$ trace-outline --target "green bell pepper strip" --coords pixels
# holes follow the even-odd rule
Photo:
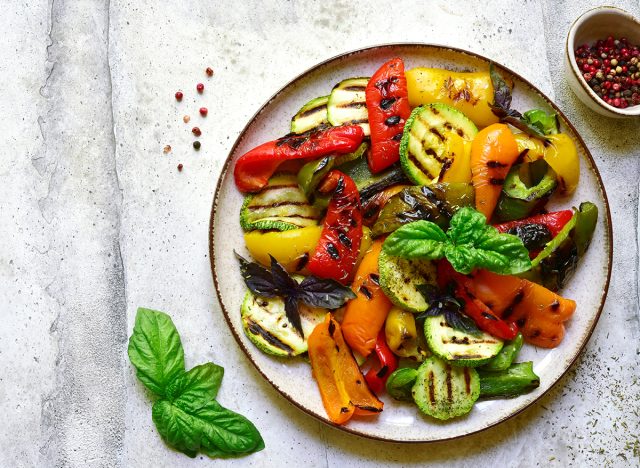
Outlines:
[[[482,366],[482,369],[489,371],[502,371],[508,369],[516,358],[524,342],[522,333],[518,333],[516,337],[511,341],[504,345],[500,352],[490,361],[486,364]]]
[[[546,170],[539,182],[533,186],[529,187],[521,178],[521,171],[524,165],[517,165],[512,168],[506,178],[501,195],[494,213],[495,218],[501,221],[509,221],[521,219],[526,217],[543,206],[552,194],[557,185],[556,176],[555,172],[547,165]],[[530,166],[538,163],[524,163]]]
[[[478,367],[478,373],[480,377],[480,397],[495,397],[506,398],[515,397],[529,392],[540,386],[540,380],[533,370],[533,364],[530,360],[529,362],[517,363],[511,365],[508,369],[500,371],[488,371]]]
[[[399,368],[390,375],[386,383],[386,390],[388,394],[396,400],[407,401],[413,401],[412,388],[417,378],[417,371],[412,368]]]

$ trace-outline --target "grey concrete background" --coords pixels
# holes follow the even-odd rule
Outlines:
[[[252,418],[266,439],[266,451],[227,463],[242,466],[372,466],[379,465],[464,466],[640,466],[640,364],[638,300],[638,179],[640,175],[640,122],[607,120],[591,113],[569,91],[562,72],[563,41],[571,21],[597,1],[399,1],[382,5],[358,1],[192,1],[154,2],[70,0],[2,0],[0,19],[0,116],[4,119],[0,136],[0,312],[0,466],[202,466],[217,463],[205,457],[192,460],[165,447],[152,426],[149,401],[126,359],[126,343],[138,305],[169,311],[182,334],[188,367],[211,359],[226,368],[220,402]],[[363,440],[324,426],[294,408],[265,383],[245,359],[225,326],[213,291],[208,259],[207,230],[213,191],[224,157],[246,121],[275,90],[306,68],[337,53],[372,44],[404,41],[436,42],[469,49],[488,56],[518,71],[555,99],[586,140],[601,171],[611,202],[614,233],[614,267],[608,301],[597,329],[580,361],[542,401],[513,420],[476,436],[448,443],[408,446]],[[203,131],[201,152],[192,152],[190,134],[181,117],[188,113]],[[640,16],[638,0],[611,2]],[[199,80],[206,84],[205,94],[197,99],[193,88]],[[177,88],[186,92],[181,106],[172,97]],[[207,120],[196,115],[200,105],[210,108]],[[202,69],[213,66],[216,76],[207,80]],[[167,143],[173,152],[162,154]]]

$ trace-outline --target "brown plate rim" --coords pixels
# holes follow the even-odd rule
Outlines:
[[[408,444],[418,444],[435,443],[454,440],[482,432],[498,425],[520,414],[542,399],[567,373],[573,366],[583,351],[592,335],[601,315],[607,297],[611,276],[613,257],[613,230],[609,203],[603,181],[595,161],[581,136],[573,125],[555,103],[528,80],[509,68],[482,55],[464,49],[437,44],[413,42],[395,42],[363,47],[336,55],[312,66],[289,81],[270,97],[255,113],[240,132],[229,152],[219,176],[214,194],[209,226],[209,253],[212,275],[217,297],[226,322],[240,348],[261,376],[288,401],[306,414],[327,425],[351,434],[378,441]],[[262,370],[252,358],[241,338],[236,332],[223,302],[215,267],[215,254],[213,232],[217,205],[223,181],[229,169],[232,156],[248,129],[269,104],[294,83],[326,64],[358,54],[378,49],[394,49],[400,47],[410,47],[451,51],[471,56],[485,62],[492,62],[500,68],[516,77],[536,92],[559,114],[578,139],[593,168],[603,197],[604,205],[606,209],[608,254],[607,275],[598,311],[585,339],[565,370],[549,388],[528,404],[507,416],[479,429],[460,435],[434,440],[407,440],[379,437],[352,429],[347,426],[336,425],[314,413],[284,393]]]

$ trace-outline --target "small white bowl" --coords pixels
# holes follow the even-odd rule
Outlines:
[[[640,22],[627,12],[618,8],[606,6],[602,6],[589,10],[580,16],[572,25],[567,36],[565,56],[565,71],[568,82],[572,90],[583,103],[593,110],[602,115],[615,118],[634,117],[640,116],[640,104],[622,109],[611,106],[597,96],[584,79],[576,61],[574,49],[583,44],[592,44],[611,35],[617,38],[626,37],[633,44],[640,44]]]

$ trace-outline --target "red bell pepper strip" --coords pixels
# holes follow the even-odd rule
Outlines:
[[[407,83],[404,71],[404,64],[401,58],[395,58],[384,64],[373,76],[368,83],[365,92],[371,135],[371,148],[368,159],[369,165],[373,173],[380,172],[399,160],[399,148],[405,123],[411,113],[408,97]]]
[[[550,232],[552,237],[555,237],[574,215],[573,211],[569,210],[564,210],[555,212],[538,215],[520,220],[513,221],[493,226],[503,233],[515,227],[530,224],[537,224],[545,226]]]
[[[300,159],[304,160],[317,159],[330,154],[345,154],[355,151],[362,142],[364,135],[361,127],[356,125],[333,127],[324,130],[308,132],[298,135],[288,135],[277,140],[265,143],[247,152],[237,160],[234,169],[234,177],[236,185],[241,192],[257,192],[266,186],[269,179],[283,162]]]
[[[344,284],[348,282],[355,265],[359,252],[362,235],[362,217],[359,193],[356,185],[350,177],[339,171],[331,170],[319,185],[319,191],[323,193],[333,192],[328,208],[319,242],[310,258],[307,268],[313,275],[323,278],[331,278]]]
[[[516,324],[511,322],[507,322],[498,317],[490,308],[474,295],[473,290],[473,280],[470,278],[455,271],[449,262],[441,259],[438,263],[437,273],[439,286],[443,288],[452,282],[455,282],[455,295],[465,302],[464,313],[470,317],[480,329],[488,333],[493,336],[506,340],[511,340],[515,338],[518,332],[518,328]]]
[[[388,346],[386,342],[386,338],[384,328],[378,335],[375,347],[375,352],[380,366],[371,368],[365,375],[365,380],[370,390],[377,394],[384,392],[388,378],[398,367],[398,359]]]

